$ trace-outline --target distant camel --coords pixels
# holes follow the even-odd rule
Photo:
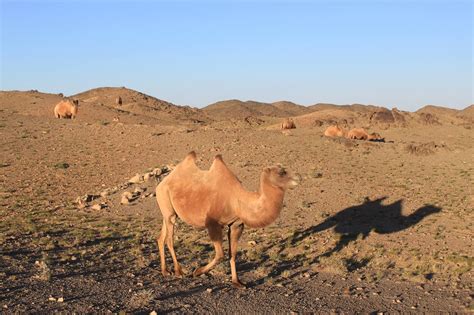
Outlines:
[[[279,165],[265,168],[260,177],[260,188],[258,192],[250,192],[244,189],[239,180],[226,165],[222,159],[221,155],[217,155],[208,171],[202,170],[196,166],[196,156],[195,152],[190,152],[185,158],[156,188],[156,196],[163,218],[163,223],[161,233],[157,240],[160,254],[161,268],[163,275],[169,275],[165,261],[165,252],[164,248],[165,240],[173,260],[175,276],[182,276],[183,272],[177,260],[173,245],[173,233],[177,216],[186,223],[201,228],[207,228],[215,249],[215,257],[206,265],[195,270],[193,275],[198,276],[207,272],[217,264],[224,256],[222,245],[222,231],[224,226],[229,226],[228,236],[229,242],[230,263],[233,285],[237,287],[243,287],[237,276],[236,263],[237,244],[245,225],[254,228],[266,227],[277,218],[281,210],[284,196],[286,189],[297,185],[295,178],[289,175],[284,168]]]
[[[373,133],[369,134],[362,128],[355,128],[351,130],[347,133],[347,138],[352,139],[360,140],[379,141],[383,141],[384,139],[377,133]]]
[[[347,130],[343,129],[345,128],[340,127],[337,125],[331,125],[325,130],[324,135],[328,137],[345,137],[347,134]]]
[[[67,99],[61,101],[55,106],[54,110],[54,114],[56,118],[70,118],[74,119],[76,117],[78,110],[79,101],[77,100]]]
[[[296,127],[296,126],[292,118],[285,118],[281,124],[281,128],[282,130],[289,129],[295,129]]]
[[[122,105],[122,99],[120,96],[116,98],[116,104],[118,105]]]

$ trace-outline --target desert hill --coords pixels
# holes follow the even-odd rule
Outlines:
[[[88,105],[92,105],[96,107],[101,107],[116,111],[118,115],[134,115],[143,116],[161,121],[172,123],[178,121],[185,123],[205,123],[210,119],[198,109],[192,108],[188,106],[179,106],[134,90],[123,87],[119,88],[113,87],[102,87],[93,89],[73,95],[72,97],[80,100],[84,107]],[[116,104],[116,100],[119,96],[122,101],[121,105]]]
[[[339,105],[327,103],[319,103],[312,105],[308,106],[308,107],[312,112],[315,111],[325,110],[332,109],[343,109],[355,112],[374,112],[384,108],[384,107],[377,106],[373,105],[355,104]]]
[[[287,113],[289,117],[290,116],[296,116],[300,115],[307,114],[313,111],[313,109],[312,108],[301,105],[296,104],[292,102],[286,101],[279,101],[271,104],[272,105]]]
[[[125,123],[137,124],[182,125],[198,125],[207,123],[212,120],[200,110],[186,106],[179,106],[128,88],[103,87],[93,89],[76,94],[69,97],[79,100],[79,111],[78,118],[82,121],[91,123],[96,122],[108,123],[112,121],[119,121]],[[65,97],[61,94],[56,94],[44,93],[34,90],[29,91],[0,91],[0,102],[3,108],[7,108],[25,115],[45,117],[52,118],[54,105]],[[116,100],[119,96],[122,100],[122,105],[116,104]]]
[[[300,115],[311,112],[312,110],[304,106],[286,101],[281,101],[273,103],[267,103],[252,101],[242,101],[233,99],[235,100],[228,100],[216,102],[205,107],[203,109],[207,114],[217,120],[236,119],[244,119],[250,116],[253,117],[280,117],[280,118]]]
[[[268,103],[252,101],[228,100],[217,102],[200,109],[184,106],[180,106],[125,87],[100,87],[69,96],[80,101],[79,116],[81,121],[107,123],[113,121],[119,121],[124,123],[172,126],[188,126],[211,125],[219,129],[233,127],[239,128],[260,127],[278,128],[283,117],[294,117],[297,126],[304,127],[315,127],[332,124],[341,124],[347,127],[375,127],[383,129],[413,125],[459,125],[472,124],[474,120],[474,105],[461,110],[452,109],[433,105],[428,105],[414,112],[401,111],[395,108],[391,110],[381,106],[357,104],[345,105],[338,105],[326,103],[319,103],[307,107],[287,101]],[[55,104],[63,98],[62,94],[41,93],[35,90],[29,91],[0,91],[0,102],[3,108],[10,108],[25,115],[39,116],[52,118],[52,112]],[[121,104],[115,103],[119,97],[123,100]]]
[[[474,104],[471,105],[460,111],[459,112],[457,116],[460,117],[461,117],[471,122],[474,122]]]

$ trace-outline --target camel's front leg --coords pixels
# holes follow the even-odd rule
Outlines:
[[[224,257],[222,245],[222,227],[216,222],[211,222],[207,224],[208,232],[215,249],[215,257],[205,266],[198,268],[194,271],[193,276],[195,277],[208,272],[211,269]]]
[[[229,228],[228,236],[229,242],[230,266],[231,268],[232,282],[235,287],[242,288],[246,287],[239,281],[236,269],[236,261],[237,247],[238,241],[242,234],[244,228],[244,224],[238,220],[237,222],[233,223]]]

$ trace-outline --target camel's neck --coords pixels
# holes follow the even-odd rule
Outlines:
[[[275,221],[279,214],[283,203],[284,192],[281,188],[275,187],[269,183],[267,178],[262,175],[260,182],[260,188],[259,193],[249,192],[242,188],[237,194],[237,203],[234,205],[236,214],[247,226],[255,228],[263,227],[268,225]]]

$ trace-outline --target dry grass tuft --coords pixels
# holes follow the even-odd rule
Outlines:
[[[146,289],[148,290],[143,290],[133,294],[133,295],[128,304],[132,309],[142,309],[146,307],[152,300],[154,291],[150,289]]]

